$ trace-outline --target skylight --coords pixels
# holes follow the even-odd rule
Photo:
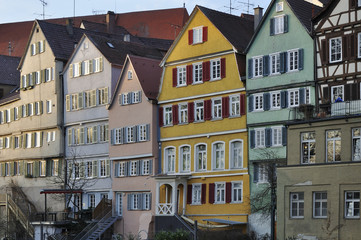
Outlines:
[[[111,48],[115,48],[113,44],[109,42],[107,42],[107,45]]]

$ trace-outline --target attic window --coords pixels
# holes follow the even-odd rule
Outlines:
[[[128,80],[131,80],[133,77],[132,70],[129,70],[128,73]]]
[[[107,42],[107,45],[111,48],[115,48],[113,44],[109,42]]]
[[[280,12],[283,11],[283,2],[278,2],[276,5],[276,12]]]
[[[89,45],[89,43],[88,42],[84,42],[83,47],[84,49],[88,49]]]

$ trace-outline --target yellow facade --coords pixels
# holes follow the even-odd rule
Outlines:
[[[186,180],[187,186],[181,185],[182,190],[177,196],[177,211],[202,224],[212,224],[217,225],[217,223],[203,220],[213,218],[247,223],[250,210],[249,203],[249,185],[247,145],[246,115],[231,113],[231,103],[224,105],[229,108],[230,116],[215,117],[215,99],[229,99],[233,96],[239,97],[239,108],[246,107],[245,98],[240,97],[245,91],[245,87],[240,78],[236,54],[233,46],[206,16],[203,12],[196,7],[191,16],[189,22],[168,53],[163,61],[164,69],[160,93],[158,100],[161,109],[160,118],[163,124],[160,128],[160,136],[162,155],[162,175],[180,177]],[[185,86],[174,86],[174,69],[178,67],[211,61],[221,59],[225,62],[224,76],[219,79],[206,81],[199,83],[189,83]],[[211,99],[211,119],[206,119],[199,121],[168,124],[165,123],[165,108],[178,105],[178,119],[181,114],[179,109],[182,104],[195,103],[199,101],[204,103]],[[207,26],[207,41],[196,44],[189,44],[189,30]],[[190,194],[189,187],[196,184],[206,184],[202,194],[202,203],[190,203],[188,195],[183,198],[183,194]],[[197,148],[200,144],[206,146],[205,154],[206,160],[205,168],[200,171],[197,167],[198,155]],[[234,141],[241,145],[241,152],[242,166],[232,167],[233,161]],[[226,186],[232,186],[233,193],[233,183],[240,183],[242,188],[242,201],[234,201],[235,195],[231,194]],[[182,159],[183,155],[181,148],[185,146],[189,147],[190,165],[189,171],[182,171],[183,165]],[[168,190],[163,185],[159,190],[159,201],[164,202],[173,200]],[[216,148],[216,143],[220,143],[223,148],[220,153],[223,157],[222,167],[218,167]],[[218,196],[217,188],[211,190],[213,184],[219,186],[224,186],[224,190],[229,192],[224,193],[222,201],[217,201]],[[175,161],[173,171],[169,171],[169,156],[168,149],[173,148]],[[241,224],[242,229],[246,230],[246,225]],[[214,194],[214,202],[210,200]],[[186,203],[181,199],[187,199]]]

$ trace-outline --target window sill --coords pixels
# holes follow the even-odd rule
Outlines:
[[[291,220],[303,220],[304,219],[303,215],[302,217],[290,217]]]
[[[202,120],[198,120],[200,121],[195,121],[192,123],[204,123],[206,121]]]
[[[216,121],[223,120],[223,118],[218,118],[220,117],[216,118],[212,118],[211,121]]]
[[[223,78],[216,78],[214,79],[210,79],[211,82],[216,81],[218,81],[222,79]]]
[[[214,202],[213,204],[219,205],[220,204],[225,204],[225,202]]]
[[[192,203],[189,205],[194,206],[199,206],[203,204],[199,203]]]
[[[244,202],[242,201],[238,201],[236,202],[232,202],[229,204],[242,204]]]
[[[193,82],[192,85],[196,85],[203,84],[203,80],[198,82]]]
[[[190,123],[186,122],[182,123],[184,122],[180,123],[177,124],[179,125],[188,125]]]
[[[240,116],[242,115],[235,115],[233,116],[229,116],[229,119],[238,118],[242,117]]]

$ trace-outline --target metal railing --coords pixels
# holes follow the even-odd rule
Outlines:
[[[331,103],[331,116],[341,116],[348,115],[361,114],[361,100],[351,100],[353,101],[348,101]]]

